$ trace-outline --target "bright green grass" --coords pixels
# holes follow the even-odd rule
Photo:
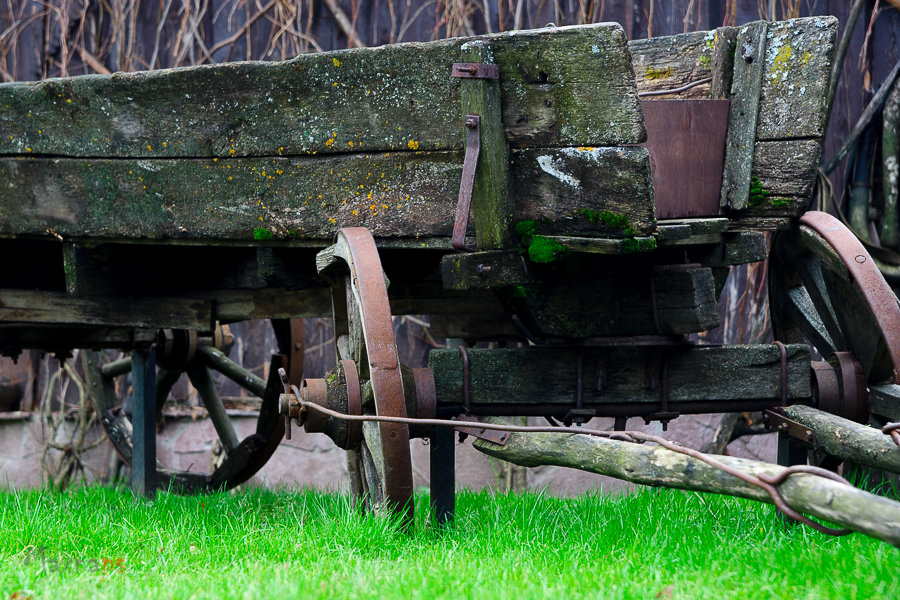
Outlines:
[[[673,491],[646,490],[627,497],[595,496],[563,500],[537,495],[460,494],[456,528],[437,536],[420,517],[414,534],[405,534],[384,520],[356,516],[344,496],[311,492],[272,492],[258,489],[198,497],[159,496],[154,503],[134,501],[128,492],[93,487],[56,495],[48,492],[0,493],[0,600],[26,588],[36,598],[356,598],[473,598],[489,600],[540,598],[900,598],[900,550],[857,534],[837,539],[781,522],[770,506],[732,498]],[[427,496],[417,496],[418,515],[426,514]],[[45,547],[43,560],[27,556],[32,547]],[[109,559],[105,574],[101,559]]]

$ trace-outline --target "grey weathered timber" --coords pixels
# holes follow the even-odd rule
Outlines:
[[[629,41],[628,48],[631,53],[638,93],[653,92],[678,88],[690,83],[713,77],[713,61],[717,30],[708,32],[696,32]],[[677,93],[661,96],[663,98],[710,98],[710,81]]]
[[[441,263],[442,278],[444,287],[451,290],[484,289],[514,286],[527,283],[527,271],[524,257],[513,251],[508,250],[450,254],[443,257]]]
[[[464,120],[470,114],[480,116],[480,149],[472,194],[472,210],[474,218],[477,244],[481,250],[510,247],[512,243],[512,221],[514,214],[514,203],[510,190],[508,149],[502,119],[500,84],[496,79],[473,78],[460,80],[461,115]],[[474,40],[464,44],[461,49],[462,62],[495,65],[494,53],[488,41]]]
[[[507,312],[516,314],[535,337],[574,338],[691,333],[713,327],[718,323],[714,292],[713,276],[709,269],[702,268],[676,275],[663,275],[655,272],[647,254],[639,252],[609,256],[584,252],[568,253],[562,245],[552,248],[557,254],[547,263],[531,263],[528,268],[530,281],[505,292]],[[551,244],[557,238],[549,238]],[[659,277],[660,285],[654,284]]]
[[[817,169],[822,150],[819,140],[809,139],[805,140],[760,141],[755,144],[751,176],[758,178],[762,189],[770,193],[765,199],[768,204],[767,210],[778,209],[777,204],[773,204],[779,197],[792,196],[807,200],[811,197]],[[758,205],[754,206],[753,199],[749,202],[751,210],[765,208]]]
[[[513,151],[511,155],[516,204],[515,221],[532,220],[536,222],[537,234],[575,234],[593,237],[625,237],[629,235],[649,235],[655,227],[649,157],[646,149],[638,147],[623,147],[613,148],[584,146],[575,148],[544,148]],[[603,218],[608,215],[623,217],[627,227],[616,226],[616,222]]]
[[[201,299],[163,298],[155,297],[130,298],[120,297],[73,297],[65,293],[36,290],[0,290],[0,322],[26,322],[36,324],[76,324],[80,326],[112,326],[142,328],[181,328],[211,331],[213,321],[211,303]]]
[[[574,434],[532,433],[512,433],[504,446],[477,439],[473,445],[486,454],[524,466],[555,465],[580,469],[642,484],[732,495],[770,503],[771,497],[764,491],[695,458],[660,447]],[[829,479],[807,474],[794,474],[779,486],[780,493],[792,508],[900,547],[900,503]],[[783,471],[782,467],[758,461],[725,456],[714,456],[715,460],[752,475],[766,474],[775,477]]]
[[[765,58],[767,23],[760,21],[740,27],[737,37],[728,131],[726,142],[726,152],[720,201],[722,206],[735,210],[742,210],[747,207],[751,178],[752,160],[756,135],[760,95],[765,66]]]
[[[169,243],[200,239],[248,242],[271,240],[330,240],[336,230],[344,226],[365,226],[378,238],[407,238],[411,247],[421,247],[426,239],[451,235],[462,164],[462,152],[393,152],[316,157],[176,160],[109,160],[32,158],[0,159],[0,231],[8,234],[125,239],[164,239]],[[624,215],[638,234],[648,234],[653,228],[652,191],[647,154],[643,148],[531,150],[514,153],[511,165],[516,182],[517,198],[515,220],[548,218],[548,231],[597,236],[624,234],[582,217],[578,211],[609,212]]]
[[[721,27],[715,30],[713,41],[711,71],[711,79],[709,93],[709,97],[715,99],[726,99],[730,93],[733,78],[737,31],[736,27]]]
[[[881,384],[870,387],[869,400],[870,412],[895,422],[900,421],[900,385],[892,384]]]
[[[783,414],[811,430],[815,435],[815,446],[832,456],[857,463],[900,474],[900,449],[889,435],[885,435],[880,429],[866,426],[807,406],[797,405],[785,407]]]
[[[470,38],[303,55],[284,62],[249,62],[145,72],[89,76],[0,85],[0,154],[99,157],[186,157],[275,156],[317,153],[461,149],[464,142],[458,80],[451,77],[452,62],[460,62],[461,48]],[[502,33],[478,38],[489,41],[500,69],[504,122],[510,144],[531,146],[613,145],[643,141],[644,132],[623,30],[617,23]]]
[[[781,380],[779,355],[776,346],[761,345],[757,346],[705,346],[662,348],[629,347],[545,348],[469,349],[472,404],[495,404],[574,403],[576,394],[578,353],[582,354],[583,376],[583,400],[584,404],[652,403],[660,401],[659,374],[664,362],[669,368],[669,402],[721,402],[733,400],[753,400],[779,402],[781,397]],[[438,401],[445,404],[462,404],[462,360],[457,350],[431,350],[428,365],[434,370]],[[788,398],[798,400],[810,397],[809,350],[805,345],[788,345]],[[647,383],[649,375],[657,376],[655,388]]]
[[[757,129],[757,140],[771,140],[797,138],[821,138],[824,134],[828,93],[839,20],[831,15],[788,20],[769,24],[767,33],[765,69],[759,103],[759,115]]]

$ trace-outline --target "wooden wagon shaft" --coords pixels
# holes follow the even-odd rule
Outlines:
[[[786,416],[813,432],[816,447],[838,458],[900,474],[900,449],[889,436],[884,434],[880,429],[863,425],[804,405],[788,406],[783,411]]]
[[[576,406],[581,388],[581,407],[608,416],[648,415],[658,412],[664,397],[670,411],[717,412],[736,405],[751,408],[781,404],[781,366],[776,346],[703,346],[658,348],[636,347],[592,348],[549,348],[469,349],[469,403],[478,414],[508,415],[512,406],[524,407],[528,414],[540,414],[545,409],[557,414],[553,404],[562,409]],[[463,360],[459,351],[447,349],[430,351],[429,365],[434,373],[439,406],[460,408],[466,401],[463,395]],[[811,396],[808,346],[787,345],[788,401],[806,400]]]
[[[479,439],[474,442],[475,447],[488,455],[524,466],[553,465],[580,469],[642,484],[732,495],[770,503],[771,497],[761,488],[751,485],[699,460],[664,448],[574,434],[532,433],[512,433],[503,446]],[[791,476],[778,488],[788,505],[795,509],[840,525],[900,547],[900,503],[834,481],[811,475],[796,474]],[[716,460],[752,475],[765,474],[775,476],[785,468],[763,462],[725,456],[715,456]]]

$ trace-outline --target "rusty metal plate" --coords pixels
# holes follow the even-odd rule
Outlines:
[[[650,152],[652,177],[654,186],[656,218],[663,219],[718,216],[720,208],[720,195],[724,163],[729,104],[729,100],[655,100],[642,102],[648,142],[642,144]]]
[[[505,445],[509,438],[511,432],[486,429],[479,426],[479,421],[473,418],[464,416],[460,416],[456,419],[461,422],[467,422],[472,424],[472,426],[455,426],[453,429],[460,433],[468,435],[478,439],[482,439],[500,445]]]

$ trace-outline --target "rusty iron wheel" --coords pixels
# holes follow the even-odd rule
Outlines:
[[[402,378],[394,336],[386,281],[373,237],[366,228],[344,228],[337,233],[335,244],[318,255],[319,272],[332,284],[337,359],[354,361],[362,391],[363,413],[405,417],[407,413]],[[365,422],[362,427],[363,435],[358,446],[346,449],[352,495],[362,509],[378,513],[388,511],[400,517],[405,524],[411,523],[413,516],[412,472],[408,426],[403,424]]]
[[[280,319],[272,321],[280,353],[272,356],[269,380],[265,381],[231,360],[227,354],[232,342],[227,327],[217,327],[211,336],[198,336],[197,332],[163,330],[155,347],[157,357],[157,421],[162,418],[163,408],[171,390],[182,374],[187,374],[191,384],[197,391],[217,432],[219,455],[207,473],[200,466],[186,470],[170,469],[158,463],[156,488],[184,494],[202,493],[231,488],[248,480],[267,462],[279,445],[284,431],[284,423],[278,412],[278,400],[282,387],[276,371],[283,366],[289,371],[292,380],[302,381],[303,361],[303,319]],[[130,355],[110,362],[108,353],[86,350],[81,354],[91,399],[107,434],[124,464],[130,467],[132,454],[132,429],[129,414],[117,389],[117,379],[123,382],[131,367]],[[259,407],[255,432],[242,440],[238,438],[214,383],[213,372],[219,372],[261,400]]]
[[[776,237],[769,263],[769,290],[775,339],[785,342],[809,343],[834,370],[822,381],[824,363],[814,363],[817,376],[814,381],[823,397],[823,409],[839,413],[843,417],[864,422],[869,418],[866,402],[866,386],[890,381],[900,360],[900,305],[872,258],[850,230],[837,219],[826,213],[811,211],[802,216],[798,229],[781,233]]]

